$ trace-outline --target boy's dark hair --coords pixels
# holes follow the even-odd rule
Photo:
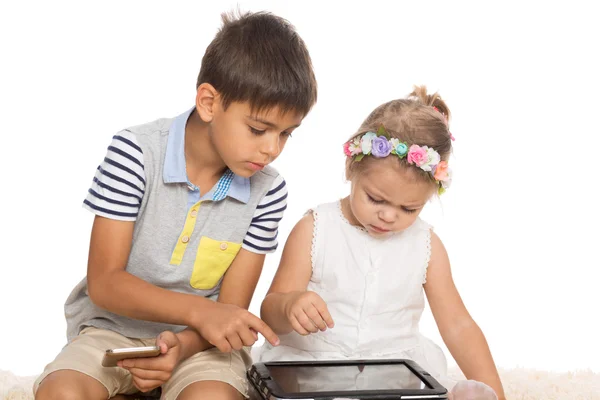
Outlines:
[[[317,100],[317,86],[310,57],[304,42],[287,20],[267,12],[252,13],[248,12],[236,17],[233,13],[222,13],[223,26],[209,45],[203,58],[197,82],[197,87],[204,83],[209,83],[219,92],[225,109],[233,102],[241,102],[248,101],[255,112],[278,105],[281,112],[296,111],[306,115]]]

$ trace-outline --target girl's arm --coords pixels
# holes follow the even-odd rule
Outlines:
[[[431,236],[431,257],[427,271],[427,277],[424,289],[437,326],[445,344],[467,378],[485,383],[493,388],[500,400],[505,399],[503,388],[486,340],[481,330],[469,314],[454,284],[447,252],[438,236],[432,231]]]
[[[286,309],[298,295],[305,292],[312,273],[311,249],[312,245],[314,219],[311,213],[307,213],[295,226],[288,237],[284,248],[278,269],[267,294],[261,305],[261,317],[265,323],[271,327],[276,334],[285,334],[290,332],[294,329],[287,316]]]

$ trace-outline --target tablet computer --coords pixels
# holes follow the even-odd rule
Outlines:
[[[447,390],[427,372],[412,360],[400,359],[385,360],[300,361],[255,363],[248,372],[249,379],[261,398],[267,400],[290,399],[331,399],[337,397],[363,399],[447,399]]]

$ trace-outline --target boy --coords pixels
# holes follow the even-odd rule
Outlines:
[[[77,285],[65,303],[69,342],[33,385],[36,399],[107,399],[162,387],[162,399],[238,399],[248,394],[245,373],[251,362],[246,347],[255,343],[258,331],[275,346],[279,339],[265,323],[247,311],[267,253],[274,251],[277,245],[277,228],[286,207],[287,190],[283,179],[269,164],[279,156],[288,138],[316,102],[316,82],[306,45],[287,21],[268,13],[247,13],[236,18],[223,15],[223,26],[206,50],[199,73],[195,107],[173,119],[163,119],[120,131],[113,140],[84,201],[84,207],[96,214],[92,230],[86,279]],[[162,349],[160,357],[126,360],[117,369],[100,366],[105,349],[156,344]]]

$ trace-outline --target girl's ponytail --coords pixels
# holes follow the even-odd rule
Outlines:
[[[447,122],[450,118],[450,112],[449,108],[438,93],[428,94],[427,91],[426,86],[414,86],[414,90],[410,93],[408,97],[413,100],[417,101],[424,105],[431,106],[433,107],[445,117]]]

